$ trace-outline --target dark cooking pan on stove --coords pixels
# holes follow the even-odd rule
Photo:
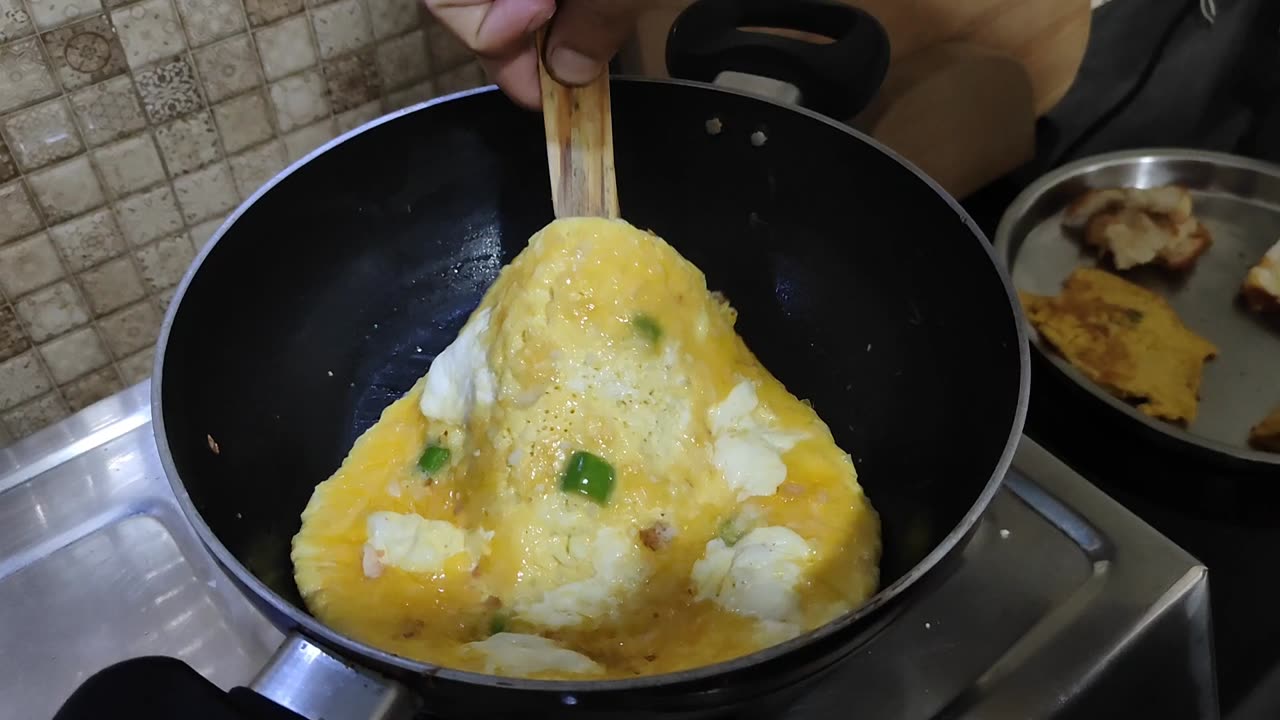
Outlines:
[[[290,637],[254,688],[309,717],[355,717],[359,708],[401,709],[419,703],[430,713],[451,717],[715,716],[765,704],[845,658],[956,552],[1002,481],[1020,435],[1028,394],[1028,345],[1011,287],[980,231],[953,199],[903,160],[863,135],[818,113],[699,83],[618,78],[612,87],[617,176],[623,217],[662,236],[705,272],[710,288],[722,291],[739,311],[738,329],[760,360],[799,397],[809,398],[854,463],[883,524],[882,590],[863,607],[793,641],[733,661],[674,674],[596,682],[515,680],[430,666],[377,650],[327,628],[306,612],[293,582],[289,545],[308,497],[387,404],[408,390],[455,334],[502,267],[552,218],[542,118],[517,108],[494,89],[462,93],[375,121],[336,140],[284,172],[238,209],[197,260],[174,296],[157,350],[153,415],[161,458],[182,506],[208,548],[240,586]],[[775,3],[702,3],[686,14],[687,35],[703,40],[717,33],[720,55],[683,56],[675,41],[671,67],[706,81],[727,68],[773,74],[844,118],[857,110],[883,75],[888,43],[875,21],[848,6],[824,2],[794,3],[795,15],[779,14]],[[839,42],[821,47],[733,30],[748,24],[841,29]],[[67,704],[84,706],[103,684],[122,683],[135,666],[95,679]],[[815,26],[809,10],[842,20]]]

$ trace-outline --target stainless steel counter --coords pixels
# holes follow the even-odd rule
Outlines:
[[[1207,571],[1200,564],[1028,440],[1021,447],[1004,489],[993,503],[955,569],[785,715],[788,720],[810,720],[848,715],[854,708],[860,718],[999,717],[1097,717],[1125,708],[1141,707],[1143,717],[1218,717],[1208,610]],[[142,383],[0,453],[0,698],[0,718],[48,718],[77,685],[98,669],[132,656],[159,654],[180,657],[222,688],[248,683],[282,638],[239,594],[203,550],[180,512],[162,472],[149,423],[148,384]]]

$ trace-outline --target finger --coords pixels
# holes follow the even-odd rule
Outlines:
[[[471,50],[482,57],[511,59],[528,44],[533,31],[545,24],[555,11],[555,0],[426,0],[428,10]]]
[[[500,58],[481,58],[480,62],[489,78],[509,97],[520,106],[533,110],[541,109],[541,99],[540,80],[536,50],[531,42],[525,49],[511,56]]]
[[[548,39],[546,60],[549,72],[562,83],[573,86],[585,85],[595,79],[621,47],[634,28],[634,19],[640,8],[638,0],[564,0],[551,23]]]

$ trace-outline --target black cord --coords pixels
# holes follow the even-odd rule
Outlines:
[[[1151,79],[1177,31],[1185,19],[1191,14],[1191,10],[1199,6],[1199,0],[1189,0],[1166,27],[1134,84],[1115,103],[1096,119],[1074,140],[1055,156],[1049,167],[1056,167],[1076,153],[1080,148],[1092,139],[1117,117],[1135,100]]]

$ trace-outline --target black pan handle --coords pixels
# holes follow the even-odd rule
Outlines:
[[[866,107],[880,87],[889,65],[890,41],[882,25],[869,13],[836,0],[697,0],[678,16],[668,34],[666,57],[668,72],[672,77],[712,83],[721,72],[731,71],[770,78],[795,85],[801,93],[801,104],[836,119],[848,119]],[[802,31],[833,39],[831,43],[817,43],[745,29],[755,27]]]

